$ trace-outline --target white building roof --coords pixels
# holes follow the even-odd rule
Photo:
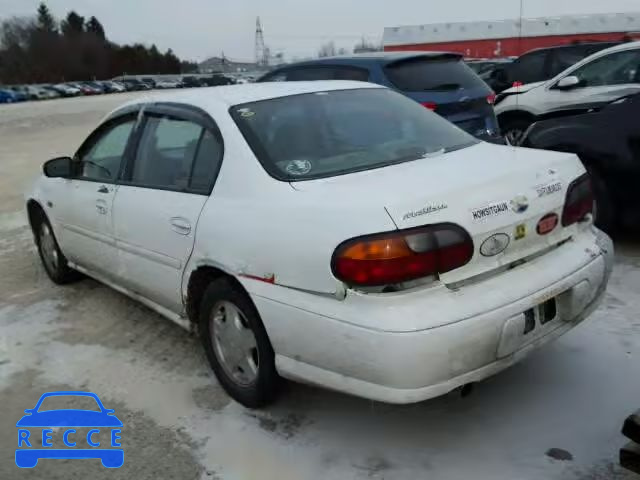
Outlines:
[[[429,24],[410,26],[387,27],[384,31],[383,42],[384,46],[404,45],[428,43],[437,43],[470,40],[510,38],[521,36],[527,37],[617,32],[640,32],[640,12],[606,14],[561,16],[534,18],[526,18],[522,20],[522,34],[520,20],[481,21]]]

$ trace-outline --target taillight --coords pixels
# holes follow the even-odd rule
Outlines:
[[[566,196],[564,209],[562,216],[562,225],[566,227],[584,219],[586,215],[592,212],[593,206],[593,196],[590,179],[587,173],[575,180],[569,185]]]
[[[520,87],[524,85],[524,83],[520,81],[514,81],[512,85],[512,87]]]
[[[456,225],[446,223],[360,237],[343,242],[334,252],[332,260],[332,270],[335,276],[349,285],[366,286],[378,286],[398,283],[447,272],[463,266],[471,260],[474,250],[472,239],[464,229]]]
[[[558,215],[554,213],[550,213],[541,218],[536,226],[536,230],[539,235],[545,235],[551,232],[555,229],[558,224],[559,218],[558,220]]]
[[[435,111],[437,108],[437,104],[433,102],[421,102],[421,105],[430,110]]]
[[[496,95],[494,92],[486,97],[487,103],[490,105],[494,105],[496,100]]]

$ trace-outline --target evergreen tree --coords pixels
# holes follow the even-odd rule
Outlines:
[[[102,25],[95,16],[91,16],[89,20],[87,21],[86,26],[86,32],[94,34],[97,37],[102,40],[106,39],[105,31]]]
[[[38,8],[37,13],[37,24],[39,29],[44,32],[51,33],[56,33],[57,31],[56,22],[53,16],[44,2],[41,2]]]
[[[70,36],[79,35],[84,32],[84,17],[80,16],[74,11],[70,11],[67,16],[65,20],[61,23],[61,27],[62,33],[66,36]]]

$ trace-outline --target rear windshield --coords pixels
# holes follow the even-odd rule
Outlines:
[[[390,81],[400,90],[409,92],[430,91],[454,91],[462,88],[468,89],[486,86],[482,80],[460,59],[454,58],[436,59],[418,58],[392,63],[385,70]]]
[[[386,89],[358,89],[352,90],[322,92],[285,97],[234,106],[229,111],[263,167],[275,178],[284,181],[295,181],[334,176],[415,160],[426,161],[431,157],[478,143],[476,139],[424,107],[400,94]]]

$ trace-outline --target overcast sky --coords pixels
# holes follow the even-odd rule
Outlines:
[[[172,48],[181,58],[201,60],[224,52],[229,58],[251,60],[254,56],[255,18],[260,15],[263,25],[265,42],[274,52],[283,51],[288,58],[314,55],[321,44],[329,40],[335,40],[336,44],[350,49],[363,36],[369,40],[380,41],[384,26],[411,25],[438,22],[504,19],[519,17],[520,0],[234,0],[47,0],[48,6],[57,17],[63,17],[71,8],[86,17],[94,15],[100,20],[111,40],[120,43],[154,43],[162,50]],[[640,11],[640,0],[524,0],[524,16],[531,17],[553,15]],[[16,15],[26,15],[34,13],[40,0],[0,0],[0,19]]]

